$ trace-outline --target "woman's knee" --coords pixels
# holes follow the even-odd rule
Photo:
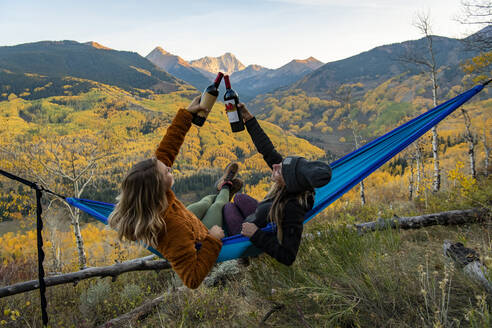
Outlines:
[[[229,203],[224,206],[223,211],[223,217],[224,227],[229,235],[235,235],[240,234],[242,225],[244,218],[241,212],[237,206],[233,203]]]
[[[246,194],[237,194],[234,199],[234,203],[238,208],[240,210],[243,217],[246,217],[252,214],[256,211],[258,205],[258,201],[255,199]]]

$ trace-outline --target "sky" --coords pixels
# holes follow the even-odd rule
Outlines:
[[[188,61],[206,56],[218,56],[230,51],[245,65],[256,64],[271,68],[277,68],[294,59],[304,59],[312,56],[325,63],[346,58],[381,45],[405,41],[422,37],[413,25],[417,12],[429,14],[433,34],[461,39],[480,28],[462,25],[455,20],[461,9],[460,0],[253,0],[246,1],[222,0],[159,0],[97,0],[74,1],[66,0],[0,0],[0,47],[44,40],[73,40],[81,42],[95,41],[115,50],[133,51],[145,56],[158,45]]]

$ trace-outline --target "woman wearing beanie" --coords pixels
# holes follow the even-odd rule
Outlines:
[[[236,196],[233,203],[226,204],[224,208],[224,221],[230,234],[240,233],[248,237],[254,245],[285,265],[290,265],[295,261],[300,243],[303,229],[303,223],[305,215],[312,207],[314,203],[315,188],[326,185],[331,180],[331,169],[329,165],[320,161],[309,161],[302,157],[294,156],[282,157],[275,149],[271,141],[260,126],[255,117],[251,115],[244,104],[237,105],[248,131],[258,151],[272,170],[272,179],[273,185],[264,200],[259,203],[247,195],[241,194]],[[277,232],[267,232],[260,230],[269,222],[274,222],[277,228]]]

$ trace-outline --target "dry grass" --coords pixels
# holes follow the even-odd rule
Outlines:
[[[438,226],[411,231],[380,231],[360,236],[342,225],[356,221],[369,221],[378,216],[410,215],[433,211],[472,207],[478,202],[490,203],[492,186],[489,181],[483,181],[473,194],[458,198],[451,192],[443,192],[428,199],[426,208],[417,202],[394,202],[390,209],[383,204],[371,204],[363,208],[351,204],[339,211],[330,211],[306,226],[306,232],[317,232],[312,239],[304,238],[297,260],[292,267],[286,267],[264,255],[254,259],[251,264],[223,286],[209,287],[202,285],[199,289],[178,294],[167,293],[166,299],[152,314],[138,322],[127,324],[133,327],[383,327],[490,327],[492,323],[490,312],[491,300],[485,296],[481,287],[468,279],[459,268],[453,266],[443,255],[442,247],[444,240],[461,241],[468,247],[476,249],[486,261],[492,259],[492,228],[491,223],[446,227]],[[107,278],[80,282],[76,287],[68,285],[48,288],[49,314],[52,327],[90,327],[101,324],[128,311],[146,301],[168,292],[172,284],[172,276],[167,272],[141,272],[124,274],[114,284]],[[39,295],[37,291],[0,299],[0,327],[40,327]],[[2,283],[21,277],[11,267],[2,271]],[[262,323],[264,316],[278,304],[284,305]],[[25,265],[21,270],[34,270],[33,265]]]

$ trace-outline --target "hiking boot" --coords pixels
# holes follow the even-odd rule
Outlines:
[[[235,178],[231,180],[232,184],[230,187],[229,201],[231,201],[233,197],[236,193],[240,191],[243,185],[243,181],[242,180],[238,178]]]
[[[239,167],[237,163],[235,162],[230,162],[226,167],[223,175],[216,183],[217,190],[219,190],[219,192],[226,181],[227,181],[231,182],[236,176],[238,172]]]

